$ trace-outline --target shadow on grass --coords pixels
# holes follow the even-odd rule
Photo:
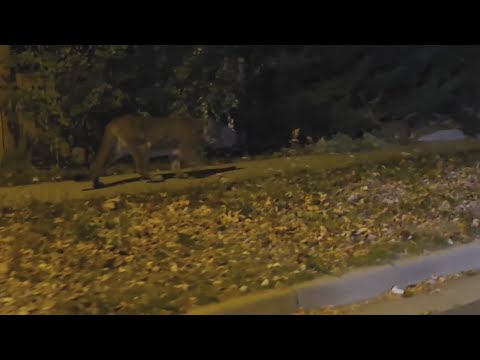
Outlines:
[[[202,169],[190,171],[185,171],[189,178],[194,178],[199,179],[208,177],[217,174],[239,170],[242,169],[235,166],[218,168],[208,169]],[[83,191],[89,191],[112,187],[134,182],[143,181],[141,177],[137,176],[137,177],[122,180],[106,184],[102,187],[98,189],[91,188],[82,190]],[[168,173],[166,174],[162,174],[164,180],[156,181],[149,181],[149,183],[162,183],[170,179],[175,179],[175,173]]]

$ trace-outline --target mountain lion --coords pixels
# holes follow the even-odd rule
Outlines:
[[[107,124],[97,156],[91,168],[91,176],[94,188],[99,188],[104,185],[98,180],[113,152],[114,158],[119,158],[127,152],[132,155],[137,171],[143,179],[152,180],[149,170],[149,163],[153,153],[157,155],[170,155],[172,169],[178,177],[185,177],[179,162],[183,160],[193,164],[198,162],[201,157],[202,146],[206,144],[213,144],[215,141],[211,134],[213,133],[213,122],[194,119],[186,115],[175,114],[168,117],[146,117],[139,115],[126,115],[115,118]]]

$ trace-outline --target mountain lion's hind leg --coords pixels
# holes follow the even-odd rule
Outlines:
[[[137,171],[144,180],[152,181],[153,179],[149,171],[149,148],[148,144],[129,144],[128,149],[132,156],[133,157],[136,168]]]
[[[180,149],[177,148],[172,151],[171,156],[171,169],[177,178],[188,178],[188,174],[187,174],[183,171],[181,167],[181,163],[182,153]]]

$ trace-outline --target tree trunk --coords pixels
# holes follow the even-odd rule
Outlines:
[[[10,85],[9,81],[11,68],[10,65],[10,45],[0,45],[0,163],[1,163],[5,153],[14,147],[15,142],[13,136],[10,131],[7,122],[9,110],[10,97],[10,93],[9,89]]]

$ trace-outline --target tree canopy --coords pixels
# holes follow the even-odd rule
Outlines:
[[[15,106],[35,114],[36,121],[43,126],[56,126],[79,137],[88,137],[97,139],[106,121],[116,114],[131,112],[165,115],[175,110],[184,109],[196,115],[223,121],[229,116],[234,118],[237,126],[246,132],[250,146],[259,150],[284,144],[293,129],[300,128],[313,136],[323,136],[341,132],[351,135],[357,135],[390,121],[402,119],[414,113],[424,116],[437,112],[442,113],[459,114],[463,105],[477,109],[480,66],[480,47],[475,45],[21,45],[11,46],[12,54],[11,64],[14,74],[34,72],[49,85],[28,88],[14,87]],[[477,126],[474,117],[458,117],[473,131]]]

